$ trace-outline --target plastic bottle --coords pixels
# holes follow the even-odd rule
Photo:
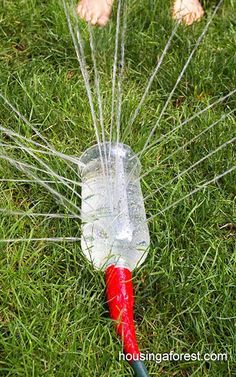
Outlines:
[[[100,146],[96,145],[86,150],[80,159],[84,166],[81,171],[82,175],[82,249],[87,258],[91,261],[96,268],[105,268],[112,264],[129,268],[131,270],[142,263],[146,257],[148,248],[150,241],[145,211],[139,178],[141,165],[137,157],[129,146],[119,143],[105,143]]]
[[[148,373],[141,359],[141,354],[136,339],[133,310],[134,300],[132,278],[132,270],[145,260],[150,241],[149,232],[147,224],[143,198],[139,179],[141,166],[137,157],[128,146],[120,143],[104,143],[100,146],[96,145],[86,150],[80,159],[83,167],[81,171],[82,179],[82,206],[81,210],[82,224],[82,231],[81,244],[83,253],[93,263],[94,267],[105,270],[106,293],[111,319],[115,321],[116,330],[122,341],[124,350],[137,377],[148,377]]]

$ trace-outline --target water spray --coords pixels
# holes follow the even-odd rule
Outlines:
[[[122,341],[124,352],[129,355],[130,363],[137,377],[147,377],[148,373],[143,363],[140,359],[140,352],[136,338],[133,312],[134,300],[132,278],[132,271],[145,260],[150,242],[149,232],[147,224],[143,198],[139,179],[140,175],[141,165],[138,158],[129,146],[119,143],[104,143],[99,146],[95,145],[85,151],[80,160],[84,164],[81,169],[82,185],[82,231],[81,244],[83,253],[96,269],[101,269],[105,272],[106,288],[106,293],[111,319],[115,321],[116,330]],[[106,161],[107,169],[105,174],[102,161]]]

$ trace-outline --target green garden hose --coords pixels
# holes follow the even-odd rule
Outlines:
[[[144,361],[138,360],[137,361],[133,361],[132,364],[131,364],[134,371],[136,377],[149,377],[149,375],[145,366],[143,362]]]

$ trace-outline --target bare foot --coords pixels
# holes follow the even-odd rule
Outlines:
[[[109,20],[112,8],[113,2],[113,0],[81,0],[77,8],[77,11],[80,17],[88,22],[93,25],[105,26]]]
[[[187,25],[191,25],[193,22],[198,21],[203,17],[204,13],[204,11],[199,1],[200,0],[175,0],[173,8],[173,18],[182,22],[186,24]]]

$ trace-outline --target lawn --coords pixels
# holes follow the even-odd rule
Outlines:
[[[0,97],[0,126],[23,135],[26,139],[0,130],[0,240],[24,238],[28,241],[0,243],[0,376],[41,377],[97,376],[101,377],[130,376],[132,372],[128,363],[118,360],[122,348],[109,317],[104,294],[105,283],[102,271],[95,271],[82,255],[79,242],[62,242],[30,241],[31,238],[66,237],[80,237],[80,220],[66,216],[71,211],[78,214],[75,208],[80,207],[79,186],[69,183],[65,186],[58,178],[58,174],[78,183],[77,166],[57,156],[43,153],[35,143],[45,144],[35,129],[59,152],[75,157],[96,142],[90,109],[82,77],[63,9],[59,0],[21,0],[15,1],[3,0],[0,12],[0,91],[31,124],[27,124],[14,114],[13,110]],[[141,155],[142,172],[151,171],[141,179],[144,197],[149,196],[145,203],[149,224],[151,243],[148,257],[142,267],[134,271],[135,299],[135,316],[138,340],[142,352],[156,353],[173,352],[227,353],[227,362],[185,361],[156,363],[152,361],[146,363],[150,376],[207,377],[236,376],[235,298],[236,226],[235,208],[236,178],[235,170],[201,189],[202,185],[235,166],[235,143],[225,144],[236,136],[235,108],[236,104],[235,95],[219,102],[172,133],[170,131],[234,89],[236,80],[235,60],[236,22],[236,2],[225,0],[210,25],[205,37],[194,55],[161,118],[150,143],[157,142]],[[128,2],[121,126],[121,139],[139,154],[156,123],[182,68],[187,60],[215,7],[215,1],[204,1],[206,15],[202,21],[190,27],[180,25],[138,116],[131,127],[130,120],[143,94],[149,77],[161,56],[174,25],[170,17],[171,3],[163,0],[133,1]],[[94,29],[94,40],[104,108],[105,135],[109,141],[112,88],[112,77],[116,24],[116,5],[111,21],[105,29]],[[87,66],[93,84],[94,76],[87,25],[79,21],[84,43]],[[35,182],[36,177],[43,181],[47,180],[57,195]],[[60,218],[34,216],[34,213],[66,214]],[[65,200],[70,201],[70,209],[65,209]],[[195,195],[187,195],[199,187]],[[58,193],[67,199],[59,200]],[[33,180],[19,182],[13,180]]]

